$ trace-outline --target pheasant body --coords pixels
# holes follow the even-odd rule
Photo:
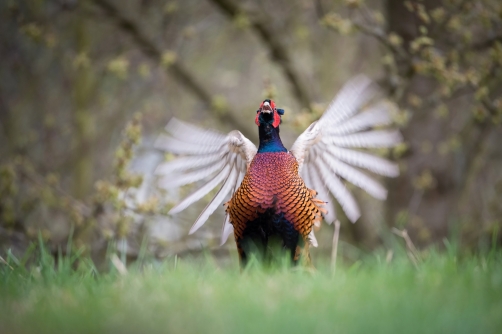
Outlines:
[[[223,225],[221,241],[222,245],[233,232],[242,266],[246,264],[251,252],[265,260],[270,259],[272,247],[276,245],[289,252],[294,263],[300,259],[310,262],[309,245],[317,246],[313,226],[319,226],[322,218],[329,224],[337,220],[331,196],[336,199],[350,221],[355,222],[361,213],[355,199],[343,182],[352,183],[377,199],[386,199],[387,191],[381,184],[366,174],[364,170],[384,176],[394,177],[399,174],[398,164],[368,153],[365,149],[393,147],[403,140],[398,130],[381,128],[392,123],[390,103],[379,99],[378,88],[365,76],[357,76],[345,85],[329,105],[321,117],[310,125],[297,139],[289,151],[283,145],[279,135],[279,127],[284,111],[276,108],[274,101],[264,99],[256,113],[255,120],[259,134],[259,148],[236,129],[225,135],[172,119],[166,128],[170,136],[160,136],[156,146],[182,157],[159,165],[156,172],[164,176],[160,185],[169,188],[204,180],[204,184],[170,210],[172,214],[180,212],[221,184],[221,188],[201,213],[190,230],[190,234],[199,229],[220,206],[230,193],[230,199],[226,204],[226,216]]]
[[[298,173],[298,164],[294,156],[287,152],[267,152],[263,153],[257,152],[240,186],[227,204],[227,212],[230,216],[230,221],[234,228],[234,236],[241,259],[245,261],[247,256],[246,244],[250,238],[255,244],[259,243],[262,248],[266,248],[269,237],[277,237],[281,239],[284,247],[292,252],[293,260],[298,260],[298,253],[297,246],[299,237],[305,242],[313,226],[322,219],[320,206],[322,202],[314,198],[315,192],[308,189]]]

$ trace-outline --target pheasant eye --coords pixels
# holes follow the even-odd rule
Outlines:
[[[259,109],[255,112],[258,113],[260,112],[260,109]]]

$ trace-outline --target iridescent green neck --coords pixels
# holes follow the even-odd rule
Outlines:
[[[279,127],[275,128],[271,124],[267,123],[261,123],[259,127],[259,144],[258,153],[271,152],[287,152],[287,149],[283,145],[279,135]]]

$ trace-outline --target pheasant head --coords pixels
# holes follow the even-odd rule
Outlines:
[[[258,151],[259,152],[283,152],[287,151],[284,147],[279,136],[279,126],[281,122],[281,117],[284,113],[284,109],[277,109],[274,101],[266,98],[260,105],[255,118],[255,122],[259,128],[260,145]]]
[[[256,115],[255,121],[256,125],[269,124],[276,128],[280,125],[281,121],[281,117],[284,113],[284,109],[277,109],[274,100],[266,99],[261,103]]]

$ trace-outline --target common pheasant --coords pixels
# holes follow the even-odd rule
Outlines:
[[[385,176],[394,177],[399,174],[398,165],[385,159],[368,153],[363,150],[369,148],[392,147],[401,141],[401,134],[396,130],[374,129],[391,123],[389,103],[378,99],[379,95],[377,86],[364,76],[357,76],[345,85],[330,104],[319,120],[311,124],[298,138],[289,151],[283,145],[279,135],[280,122],[285,111],[277,108],[273,100],[263,100],[254,118],[259,132],[259,149],[236,129],[226,135],[202,129],[173,118],[166,127],[169,136],[163,135],[157,140],[157,147],[180,156],[176,159],[160,164],[156,172],[161,175],[160,185],[167,188],[175,187],[210,178],[206,183],[170,210],[170,214],[178,213],[204,196],[221,183],[221,188],[195,221],[189,233],[194,233],[223,202],[230,192],[231,198],[226,204],[226,216],[223,226],[221,240],[223,244],[233,231],[241,265],[245,266],[251,254],[267,259],[271,241],[278,240],[282,248],[288,252],[294,264],[301,259],[310,262],[309,246],[317,247],[313,226],[319,226],[323,218],[329,223],[335,221],[334,207],[329,198],[330,192],[340,204],[349,220],[354,222],[360,217],[360,211],[354,198],[342,182],[341,178],[361,188],[374,197],[382,200],[386,198],[387,192],[383,186],[362,172],[360,168]]]

